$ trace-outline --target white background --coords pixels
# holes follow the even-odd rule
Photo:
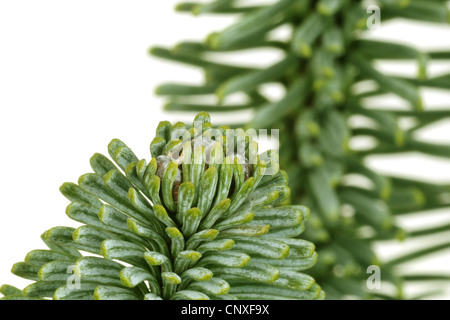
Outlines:
[[[148,0],[121,1],[115,0],[0,0],[0,219],[0,284],[8,283],[22,288],[30,282],[9,274],[12,264],[23,260],[27,251],[44,247],[39,235],[53,226],[78,226],[63,213],[68,202],[57,190],[66,181],[76,182],[79,176],[90,171],[89,157],[96,152],[107,154],[106,146],[111,139],[119,138],[129,145],[140,158],[149,158],[148,147],[157,124],[160,120],[191,119],[183,114],[165,114],[162,110],[163,101],[152,94],[156,85],[166,81],[200,81],[201,73],[148,56],[147,49],[152,45],[174,45],[178,40],[201,39],[211,31],[220,30],[234,19],[214,16],[197,18],[184,14],[178,14],[173,11],[175,0],[154,1]],[[409,173],[439,181],[450,180],[450,163],[439,160],[435,161],[421,156],[410,156],[391,159],[372,159],[371,164],[384,172]],[[445,44],[450,48],[450,28],[437,29],[424,25],[413,25],[402,22],[383,26],[375,34],[428,47]],[[450,255],[448,251],[442,256],[417,265],[416,270],[425,267],[449,272]],[[450,133],[449,124],[443,124],[424,133],[423,138],[448,142]],[[450,106],[450,98],[437,92],[425,92],[426,101],[437,106]],[[384,257],[399,251],[399,246],[382,246],[380,254]],[[425,223],[435,222],[448,216],[448,210],[426,219]],[[387,70],[408,70],[409,66],[386,65]],[[433,71],[450,70],[447,65],[435,65]],[[423,218],[402,223],[424,223]],[[417,244],[407,242],[400,250]],[[274,55],[259,56],[269,61]]]

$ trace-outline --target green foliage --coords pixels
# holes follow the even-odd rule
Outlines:
[[[348,297],[404,299],[403,283],[411,281],[434,279],[433,275],[402,275],[396,266],[450,247],[448,237],[439,237],[436,242],[381,264],[382,280],[391,284],[398,290],[381,294],[366,290],[367,266],[380,263],[374,251],[375,241],[402,239],[408,235],[415,238],[450,230],[448,225],[431,227],[409,232],[396,226],[396,216],[449,207],[450,187],[411,179],[382,175],[366,166],[367,157],[373,155],[414,152],[448,159],[450,146],[421,141],[416,134],[418,130],[448,117],[450,108],[431,110],[424,105],[420,92],[422,88],[450,89],[450,74],[428,77],[428,67],[431,61],[449,61],[450,50],[428,52],[393,42],[368,40],[363,37],[370,16],[361,0],[279,0],[266,5],[246,6],[245,1],[232,0],[204,3],[181,3],[175,8],[179,11],[200,14],[237,14],[236,22],[223,30],[211,33],[204,41],[181,42],[171,49],[155,47],[150,50],[151,55],[202,69],[205,75],[204,85],[176,83],[162,84],[155,93],[169,98],[166,109],[172,111],[186,111],[231,112],[251,109],[254,115],[249,127],[280,130],[280,164],[288,172],[293,201],[307,204],[313,212],[305,236],[318,245],[319,261],[311,273],[323,286],[329,298],[339,299]],[[382,23],[399,18],[442,24],[449,24],[448,1],[439,0],[383,1],[374,1],[381,9]],[[282,58],[267,69],[228,64],[224,58],[228,52],[241,52],[249,50],[270,49],[282,53]],[[378,69],[375,62],[388,60],[417,62],[417,77],[404,77],[384,73]],[[366,98],[380,97],[393,94],[409,107],[405,109],[394,107],[382,109],[367,105]],[[265,94],[264,86],[273,82],[285,88],[285,95],[275,101]],[[351,146],[352,138],[369,137],[375,143],[362,150]],[[273,31],[282,26],[291,30],[287,40],[280,40]],[[362,126],[350,121],[356,115],[370,122],[370,126]],[[238,104],[230,103],[228,98],[238,92],[245,98]],[[351,182],[350,176],[365,180],[365,184]],[[406,127],[402,125],[405,119],[413,122],[414,126]],[[364,90],[358,89],[365,83],[372,84]],[[211,95],[216,96],[217,104],[211,103]],[[439,279],[448,279],[448,275],[441,275]],[[222,53],[219,60],[215,53]]]
[[[89,161],[94,172],[82,175],[77,183],[64,183],[60,190],[71,202],[66,211],[68,217],[80,223],[81,227],[55,227],[43,233],[41,238],[50,249],[32,251],[26,255],[25,260],[14,265],[11,271],[16,275],[34,282],[22,290],[6,285],[0,288],[5,300],[55,299],[60,300],[94,299],[99,300],[146,300],[177,299],[199,300],[222,299],[323,299],[325,294],[313,278],[302,272],[316,264],[317,256],[314,243],[297,238],[304,230],[310,209],[299,205],[285,205],[290,193],[285,172],[280,170],[275,152],[270,150],[257,155],[257,143],[246,136],[244,130],[237,130],[225,135],[227,127],[212,128],[208,113],[198,113],[191,129],[182,123],[161,122],[150,148],[152,155],[151,161],[141,160],[120,140],[113,139],[107,148],[113,161],[100,154],[95,154]],[[238,141],[242,141],[243,148],[239,149]]]

